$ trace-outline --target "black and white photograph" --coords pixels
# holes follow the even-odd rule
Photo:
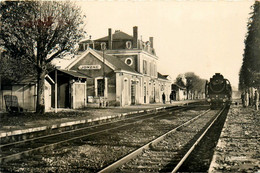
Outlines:
[[[146,173],[151,172],[164,173],[260,173],[260,45],[260,0],[12,0],[0,0],[0,173]]]

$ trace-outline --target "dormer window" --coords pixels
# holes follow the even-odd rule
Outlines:
[[[131,41],[127,41],[126,43],[126,47],[127,49],[131,49],[132,47],[132,42]]]
[[[131,66],[133,64],[133,60],[130,58],[126,58],[125,63],[129,66]]]
[[[148,51],[150,50],[150,42],[148,40],[145,44],[145,50]]]

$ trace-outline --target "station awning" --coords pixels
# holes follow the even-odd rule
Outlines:
[[[91,77],[84,74],[76,71],[68,70],[57,69],[57,70],[67,74],[74,77],[83,78],[91,78]]]

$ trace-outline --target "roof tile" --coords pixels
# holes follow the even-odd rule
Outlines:
[[[112,64],[112,65],[116,67],[116,70],[123,70],[131,72],[141,74],[139,73],[130,67],[122,61],[116,57],[111,55],[104,54],[105,56],[105,61],[107,61]],[[100,51],[95,50],[95,52],[99,54],[101,56],[103,56],[103,53]]]
[[[132,40],[133,38],[133,36],[131,36],[121,31],[120,31],[118,32],[117,32],[113,34],[112,35],[112,39],[115,40]],[[94,41],[107,41],[108,40],[108,36],[101,38]]]

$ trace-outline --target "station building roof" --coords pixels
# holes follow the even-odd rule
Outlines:
[[[128,34],[121,31],[117,31],[113,34],[112,35],[113,40],[132,40],[133,38],[133,36],[128,35]],[[108,36],[107,36],[100,38],[94,41],[108,41],[109,37],[108,39]]]
[[[111,55],[104,54],[105,58],[105,61],[107,61],[113,65],[115,66],[115,70],[122,70],[134,73],[136,73],[141,74],[130,67],[122,61],[116,57]],[[103,53],[100,51],[96,51],[96,53],[97,53],[101,56],[103,56]]]
[[[103,55],[105,59],[105,64],[111,67],[114,71],[119,70],[125,71],[137,74],[138,75],[140,75],[140,73],[136,71],[123,62],[121,60],[114,56],[110,55],[104,53],[104,56],[102,51],[100,51],[94,50],[90,48],[88,49],[80,54],[80,55],[74,58],[73,59],[73,60],[69,62],[71,63],[64,68],[68,71],[78,62],[89,54],[89,53],[96,57],[98,59],[102,61],[103,61]],[[78,72],[81,73],[82,75],[82,72]],[[85,73],[84,74],[85,76]]]
[[[171,80],[169,75],[162,75],[162,74],[158,72],[157,75],[158,73],[158,78],[160,79],[167,80]]]
[[[60,71],[74,77],[83,78],[92,78],[82,72],[80,72],[72,70],[68,70],[58,69],[58,71]]]
[[[141,39],[136,38],[133,36],[119,30],[115,30],[115,31],[111,36],[112,40],[112,44],[113,46],[109,49],[112,50],[130,50],[134,48],[126,48],[126,41],[131,41],[133,45],[135,40],[137,45],[137,47],[133,49],[135,50],[138,49],[138,50],[142,50],[154,56],[156,56],[156,53],[154,48],[153,45],[153,37],[150,37],[152,40],[146,42]],[[101,50],[101,42],[105,42],[107,45],[108,47],[109,37],[110,36],[106,36],[101,38],[93,40],[89,39],[85,39],[79,42],[79,51],[84,51],[85,49],[86,48],[82,45],[87,43],[91,44],[89,46],[97,50]],[[150,45],[148,49],[148,42],[149,44]],[[137,29],[136,32],[137,33],[138,33]]]
[[[9,79],[2,78],[1,85],[22,85],[31,84],[35,84],[37,81],[36,75],[30,75],[28,76],[24,76],[21,78],[15,81],[7,80]]]

